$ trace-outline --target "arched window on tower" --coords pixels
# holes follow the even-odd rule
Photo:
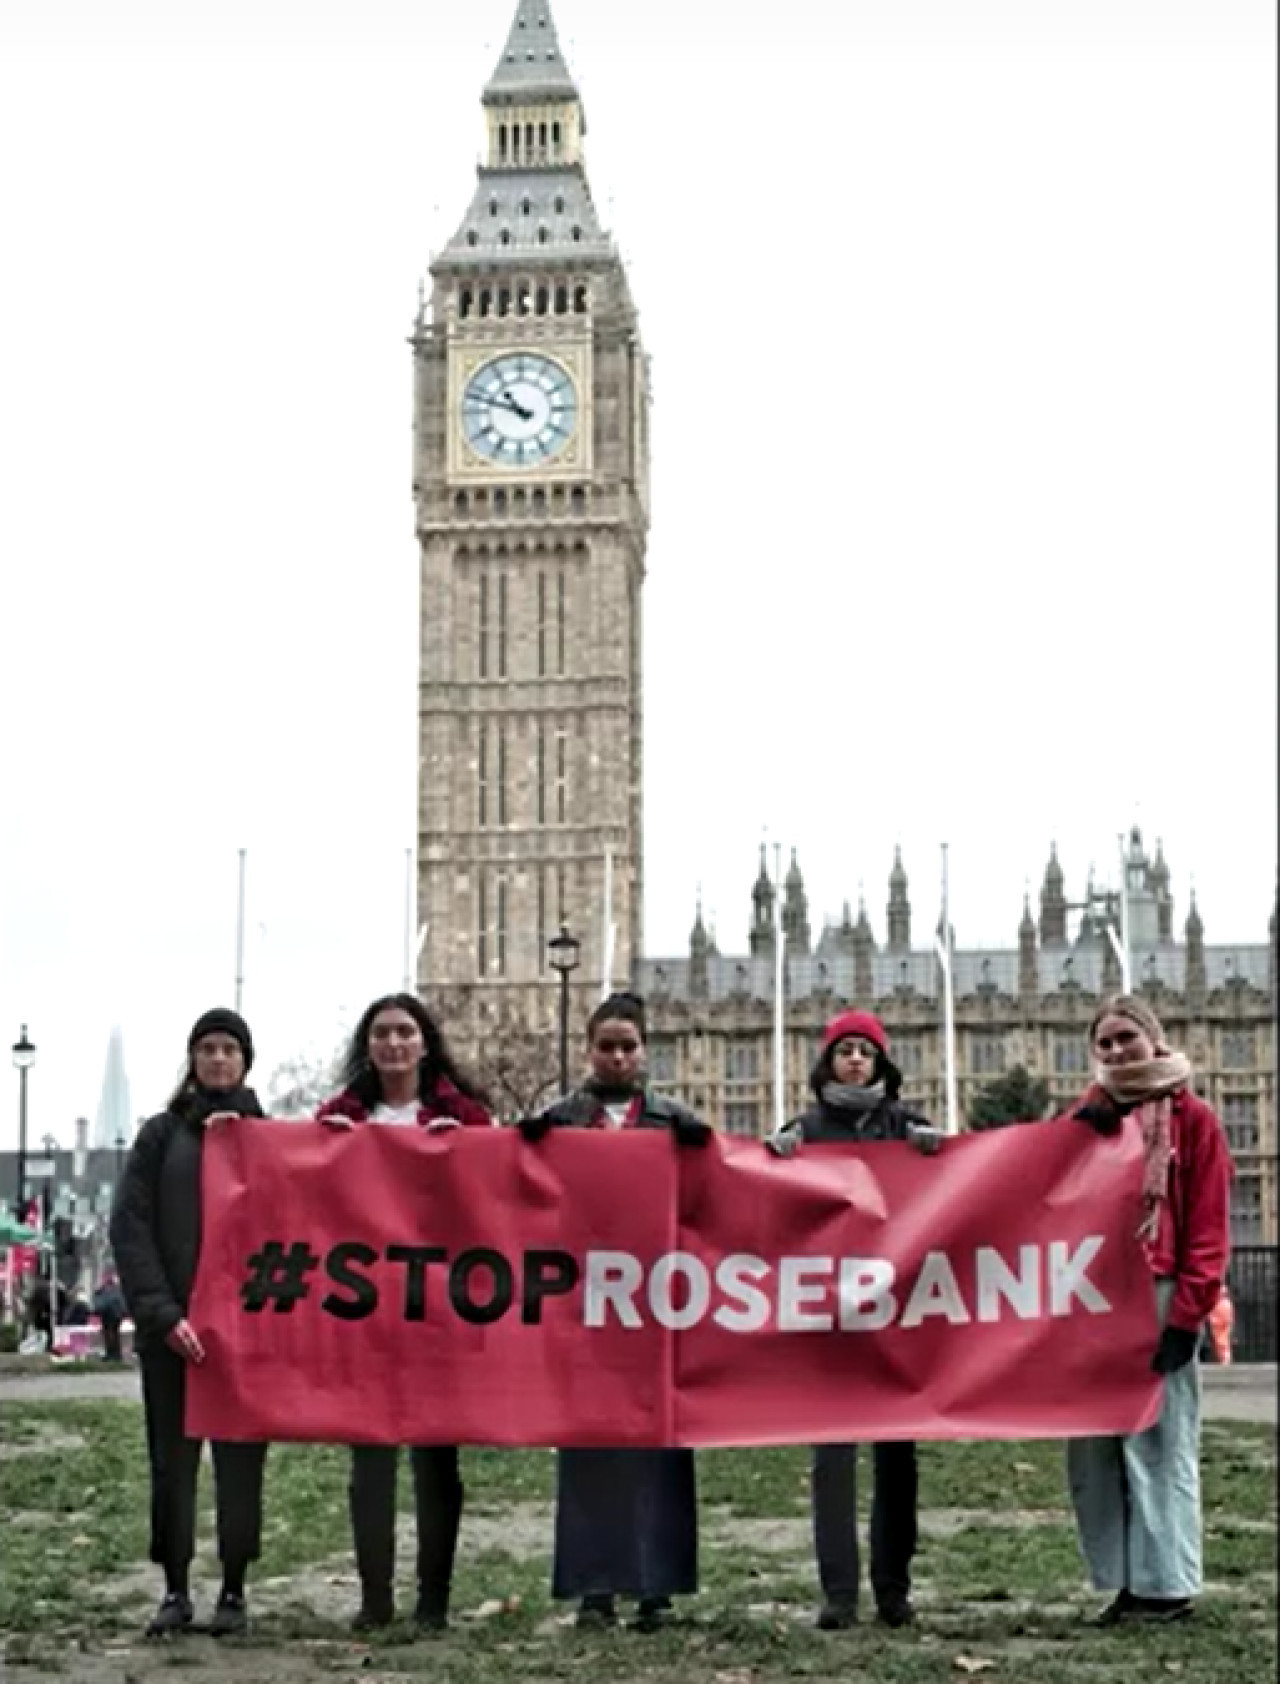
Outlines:
[[[548,314],[549,300],[549,293],[547,288],[544,284],[537,289],[535,311],[537,315],[544,316]],[[540,238],[545,234],[545,230],[540,232]]]
[[[559,121],[552,122],[552,144],[555,151],[558,156],[562,141],[562,127]]]
[[[545,155],[548,143],[548,125],[544,122],[539,125],[539,145],[541,152]]]
[[[525,143],[528,153],[532,155],[535,144],[535,125],[531,122],[525,125]]]
[[[562,284],[556,286],[554,298],[554,309],[556,315],[563,315],[568,312],[569,300],[567,287]]]
[[[497,314],[501,317],[505,317],[510,314],[511,306],[511,293],[509,288],[504,286],[499,289]]]
[[[499,213],[499,203],[496,197],[491,197],[488,206],[489,216],[496,218]]]
[[[511,242],[511,234],[509,229],[504,228],[500,231],[499,238],[500,243],[504,246],[508,246]]]
[[[478,313],[481,318],[488,318],[492,312],[492,297],[490,289],[484,287],[479,294],[479,304]]]
[[[520,210],[522,215],[527,216],[531,214],[532,208],[531,202],[529,198],[525,197],[521,202]]]
[[[500,162],[505,162],[507,158],[508,144],[508,129],[506,123],[501,123],[498,130],[499,154]]]
[[[547,244],[549,237],[548,231],[545,226],[539,226],[537,233],[537,240],[539,244]]]
[[[467,231],[466,239],[468,246],[473,247],[477,246],[479,242],[479,236],[476,230],[472,229]]]
[[[474,301],[473,290],[469,287],[463,287],[459,295],[459,314],[461,318],[466,319],[471,315]]]
[[[588,309],[588,288],[584,285],[580,285],[575,288],[574,295],[574,312],[579,314],[586,313]]]
[[[522,316],[530,315],[532,308],[532,291],[529,281],[521,280],[517,286],[517,312]]]
[[[574,225],[571,232],[571,238],[576,243],[580,243],[583,236],[581,226]]]

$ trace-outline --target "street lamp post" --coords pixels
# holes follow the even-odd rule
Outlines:
[[[19,1040],[12,1047],[13,1063],[19,1074],[19,1144],[17,1168],[17,1196],[15,1216],[20,1223],[26,1220],[26,1196],[27,1133],[28,1127],[27,1089],[28,1072],[35,1063],[36,1049],[28,1035],[27,1026],[23,1024]]]
[[[569,1083],[568,1023],[569,1013],[569,976],[579,965],[580,943],[562,923],[559,933],[548,942],[549,962],[560,977],[559,1021],[559,1081],[561,1095],[568,1091]]]

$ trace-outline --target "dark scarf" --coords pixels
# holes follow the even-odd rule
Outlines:
[[[628,1083],[607,1083],[593,1076],[584,1081],[583,1090],[603,1104],[621,1104],[644,1094],[645,1089],[643,1079]]]
[[[857,1086],[832,1082],[823,1085],[821,1092],[822,1103],[833,1110],[868,1113],[877,1109],[886,1097],[886,1088],[882,1082],[875,1082],[866,1086]]]
[[[228,1112],[243,1117],[261,1117],[265,1115],[255,1091],[245,1085],[229,1090],[210,1090],[193,1083],[174,1102],[171,1108],[174,1114],[191,1127],[201,1127],[208,1117],[221,1112]]]

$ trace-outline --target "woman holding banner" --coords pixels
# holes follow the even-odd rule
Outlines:
[[[418,1127],[434,1132],[465,1126],[494,1126],[482,1095],[453,1062],[439,1026],[416,996],[405,993],[378,998],[366,1009],[356,1028],[343,1066],[343,1089],[319,1108],[318,1119],[332,1128],[347,1129],[374,1123]],[[399,1450],[393,1446],[352,1446],[348,1499],[362,1599],[352,1627],[361,1632],[383,1627],[394,1621],[395,1516]],[[445,1630],[463,1498],[456,1446],[429,1445],[411,1447],[418,1545],[416,1623],[426,1631]]]
[[[1222,1290],[1229,1254],[1229,1192],[1232,1169],[1224,1132],[1214,1112],[1190,1091],[1191,1067],[1185,1055],[1170,1049],[1158,1016],[1142,1000],[1121,994],[1103,1002],[1088,1031],[1097,1077],[1072,1113],[1103,1135],[1117,1134],[1132,1116],[1141,1132],[1144,1160],[1142,1238],[1151,1268],[1162,1330],[1150,1364],[1164,1378],[1161,1416],[1144,1432],[1118,1437],[1072,1439],[1068,1445],[1068,1476],[1080,1540],[1095,1588],[1117,1593],[1098,1623],[1163,1622],[1186,1617],[1201,1586],[1201,1523],[1199,1485],[1200,1374],[1195,1358],[1201,1334]]]
[[[558,1451],[553,1590],[555,1598],[579,1600],[577,1622],[580,1627],[608,1627],[617,1623],[616,1598],[622,1594],[637,1598],[637,1630],[659,1630],[675,1596],[697,1592],[697,1522],[694,1453],[686,1449],[569,1448]],[[526,1141],[539,1141],[553,1128],[667,1128],[679,1145],[701,1147],[711,1138],[712,1130],[679,1103],[649,1093],[644,1079],[645,1021],[643,1002],[631,993],[616,993],[597,1006],[588,1023],[589,1076],[583,1086],[519,1126]]]
[[[859,1145],[872,1141],[905,1140],[924,1153],[936,1153],[943,1135],[900,1102],[901,1074],[891,1059],[889,1038],[879,1019],[868,1013],[848,1010],[829,1021],[821,1036],[819,1056],[809,1078],[815,1102],[797,1119],[765,1141],[778,1156],[792,1156],[806,1141]],[[811,1473],[811,1500],[814,1542],[823,1601],[816,1623],[823,1630],[842,1630],[856,1624],[860,1577],[856,1498],[857,1445],[829,1443],[813,1447]],[[910,1596],[910,1566],[917,1544],[917,1467],[915,1443],[900,1441],[873,1445],[874,1489],[870,1529],[870,1576],[880,1622],[897,1628],[915,1619]]]
[[[165,1111],[144,1123],[130,1151],[115,1197],[109,1233],[123,1294],[133,1321],[141,1371],[151,1482],[151,1559],[164,1569],[166,1594],[147,1628],[147,1636],[166,1637],[193,1624],[188,1570],[194,1553],[195,1507],[201,1443],[184,1434],[186,1365],[204,1362],[204,1348],[186,1313],[200,1249],[202,1160],[205,1128],[231,1119],[264,1114],[254,1092],[243,1084],[255,1056],[249,1027],[237,1013],[220,1007],[201,1015],[189,1033],[187,1068]],[[259,1556],[265,1444],[215,1442],[212,1446],[218,1542],[224,1580],[209,1630],[215,1637],[240,1632],[247,1627],[245,1584],[248,1565]]]

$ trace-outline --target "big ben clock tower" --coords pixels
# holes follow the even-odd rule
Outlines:
[[[550,1026],[555,999],[546,943],[565,922],[583,945],[576,981],[584,1004],[609,980],[625,984],[639,955],[641,920],[641,597],[648,521],[647,368],[627,279],[613,243],[599,224],[583,161],[584,111],[559,45],[548,0],[519,0],[509,39],[482,97],[487,145],[474,196],[458,230],[432,264],[430,297],[416,326],[414,492],[421,565],[418,900],[425,936],[417,979],[426,997],[449,1001],[449,1030],[484,1068],[489,1038],[518,1023],[535,1032]],[[606,900],[615,936],[605,940]]]

